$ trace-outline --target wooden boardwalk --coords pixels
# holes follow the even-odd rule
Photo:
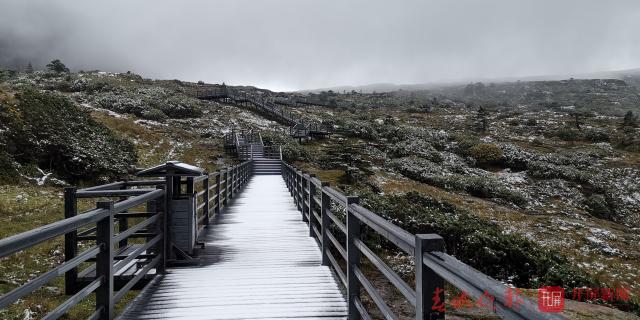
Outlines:
[[[302,220],[300,212],[296,210],[282,177],[278,175],[254,175],[243,191],[237,194],[229,206],[208,229],[204,238],[205,248],[199,252],[200,266],[170,268],[166,275],[157,277],[136,299],[120,319],[279,319],[294,318],[345,319],[347,314],[347,306],[344,295],[329,267],[321,265],[321,255],[315,240],[309,236],[309,228]]]

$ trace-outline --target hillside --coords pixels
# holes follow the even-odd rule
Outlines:
[[[287,128],[239,106],[196,100],[192,94],[204,85],[174,80],[152,80],[130,73],[37,71],[33,73],[0,72],[0,162],[1,214],[11,223],[0,230],[0,238],[61,218],[59,188],[68,184],[88,184],[109,181],[125,175],[131,166],[144,167],[175,159],[213,170],[235,160],[224,154],[221,137],[234,128],[263,130],[264,142],[283,145],[285,157],[346,192],[362,196],[364,205],[413,233],[437,232],[446,238],[448,252],[488,274],[514,286],[533,289],[546,285],[561,285],[567,288],[626,287],[634,294],[632,301],[595,301],[601,304],[637,314],[640,259],[640,131],[637,116],[640,106],[640,96],[634,83],[618,80],[571,80],[459,85],[440,89],[369,94],[324,92],[309,96],[324,101],[334,101],[334,107],[287,107],[306,118],[332,124],[336,132],[329,139],[298,142],[278,132]],[[3,290],[60,261],[61,244],[56,241],[34,254],[35,264],[22,262],[19,268],[0,270],[11,281],[1,284]],[[12,315],[28,310],[36,314],[44,311],[35,298],[12,308]],[[386,257],[397,270],[412,270],[412,264],[391,250]],[[295,97],[299,93],[277,93],[251,87],[238,88],[265,97]],[[604,308],[583,314],[578,306],[575,317],[598,318]],[[388,248],[380,242],[380,251]]]

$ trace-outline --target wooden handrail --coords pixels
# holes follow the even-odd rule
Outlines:
[[[359,267],[362,256],[371,262],[391,284],[395,286],[416,310],[416,319],[444,319],[444,313],[433,307],[436,296],[444,304],[444,281],[465,292],[472,298],[479,299],[488,294],[495,297],[495,311],[498,316],[508,319],[564,319],[561,315],[539,311],[533,300],[520,296],[507,296],[508,287],[445,253],[443,238],[435,234],[423,234],[413,235],[360,205],[357,197],[349,197],[332,188],[328,184],[306,173],[283,161],[281,166],[283,177],[297,207],[302,213],[302,219],[308,223],[311,236],[316,238],[321,246],[323,264],[333,268],[346,287],[349,315],[354,318],[369,318],[369,313],[360,300],[360,286],[367,291],[375,304],[386,319],[397,319],[395,315]],[[410,286],[372,250],[360,238],[360,227],[363,223],[376,233],[397,246],[401,250],[414,257],[416,268],[416,285],[414,289]],[[330,209],[332,203],[345,209],[346,222],[342,222]],[[341,232],[346,240],[344,247],[331,232],[333,227]],[[332,249],[340,253],[346,267],[346,272],[332,253]],[[517,303],[519,308],[509,308]]]
[[[291,134],[294,138],[306,138],[315,135],[323,136],[331,133],[330,128],[324,125],[319,125],[316,123],[307,121],[303,118],[294,116],[291,112],[286,112],[283,108],[276,105],[279,100],[274,100],[269,97],[265,98],[254,94],[250,94],[245,91],[239,92],[235,89],[227,87],[223,89],[216,88],[202,91],[197,90],[195,96],[200,99],[230,99],[235,103],[249,103],[253,105],[255,110],[259,111],[287,125],[291,126],[290,130]],[[318,100],[305,99],[297,99],[298,102],[293,105],[316,105],[328,107],[331,106]],[[229,140],[225,138],[225,144],[230,145],[228,142],[235,140],[234,143],[237,144],[237,139]],[[262,144],[261,136],[259,140]]]
[[[95,280],[75,294],[54,310],[44,317],[48,319],[56,319],[65,314],[67,310],[79,303],[92,292],[96,292],[96,319],[112,319],[115,302],[133,287],[137,281],[147,274],[149,270],[158,266],[166,258],[163,252],[156,252],[155,257],[143,270],[114,296],[113,292],[115,263],[114,254],[114,245],[125,238],[155,222],[160,221],[161,212],[157,211],[136,226],[122,233],[115,234],[114,221],[117,214],[146,202],[164,198],[165,191],[161,189],[152,189],[123,201],[98,202],[96,209],[0,240],[0,258],[34,246],[52,238],[77,230],[88,225],[95,224],[96,246],[89,249],[36,278],[0,297],[0,309],[43,286],[56,277],[78,267],[81,263],[89,261],[95,257]],[[143,251],[138,250],[124,260],[130,261],[143,254]],[[109,192],[103,188],[94,188],[84,192]],[[164,234],[158,234],[155,241],[146,247],[148,249],[161,239]],[[110,183],[110,188],[116,185]]]
[[[167,253],[167,217],[164,213],[169,195],[168,180],[141,180],[126,182],[117,182],[78,190],[73,187],[65,188],[65,219],[18,234],[0,240],[0,259],[65,234],[65,262],[0,297],[0,308],[4,308],[24,296],[40,288],[58,276],[65,274],[65,291],[73,295],[43,318],[56,320],[95,291],[97,309],[90,319],[114,319],[114,304],[146,277],[164,273],[166,261],[169,257]],[[213,216],[221,211],[249,179],[252,173],[251,161],[222,169],[212,174],[186,178],[187,189],[196,200],[196,217],[200,231],[209,223]],[[77,215],[77,198],[117,197],[119,201],[97,201],[96,208]],[[116,274],[134,261],[140,266],[133,277],[120,284],[120,289],[115,291],[114,281]],[[78,277],[77,268],[83,263],[94,261],[93,265],[79,273],[83,278],[95,270],[95,275],[89,283],[81,288],[76,288]],[[128,251],[122,251],[122,245],[130,237],[146,239],[145,243],[137,246]],[[155,202],[154,212],[129,212],[128,210],[150,202]],[[78,241],[94,239],[97,245],[78,254]],[[165,185],[159,189],[126,189],[127,186],[154,186]],[[129,227],[125,219],[140,218],[135,225]],[[116,231],[115,220],[121,225],[124,219],[124,228],[120,225]],[[178,186],[184,181],[175,180]]]

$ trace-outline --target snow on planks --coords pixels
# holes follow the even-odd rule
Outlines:
[[[165,276],[157,277],[141,295],[137,297],[121,319],[235,319],[302,318],[345,319],[347,314],[347,306],[344,295],[329,267],[321,265],[321,255],[314,239],[308,236],[308,228],[293,204],[289,193],[280,175],[254,175],[244,190],[238,194],[231,204],[208,229],[203,240],[207,245],[199,254],[201,265],[170,269]]]

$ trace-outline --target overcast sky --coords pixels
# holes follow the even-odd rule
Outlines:
[[[640,67],[640,1],[532,0],[419,0],[415,1],[277,0],[182,1],[138,0],[106,1],[0,0],[0,64],[9,65],[32,61],[38,67],[57,57],[74,70],[134,71],[146,77],[253,85],[278,90],[308,89],[344,85],[358,85],[383,82],[406,84],[468,79],[580,73]]]

